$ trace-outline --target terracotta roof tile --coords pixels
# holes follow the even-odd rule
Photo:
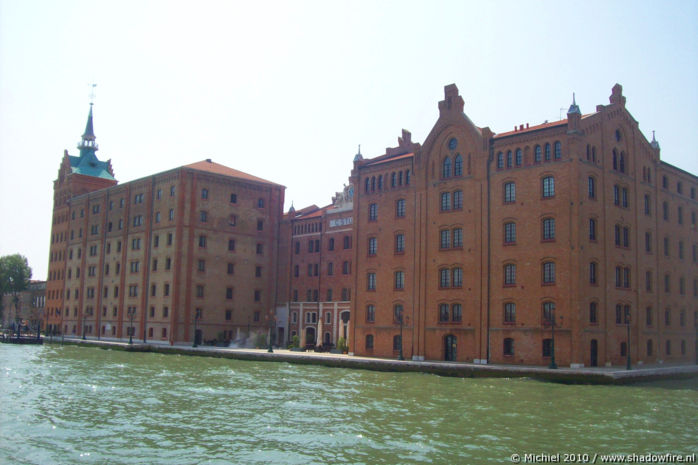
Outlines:
[[[408,153],[404,154],[390,157],[382,156],[377,157],[370,161],[363,166],[372,166],[385,163],[407,158],[410,158],[414,156],[414,153]]]
[[[190,169],[218,174],[244,180],[280,186],[281,185],[240,171],[214,162],[207,160],[203,160],[201,161],[183,166]]]

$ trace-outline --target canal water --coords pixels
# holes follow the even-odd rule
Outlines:
[[[0,344],[0,464],[298,464],[455,464],[510,463],[511,454],[542,453],[606,454],[611,453],[671,453],[690,454],[698,452],[698,379],[627,386],[562,385],[523,379],[461,379],[411,373],[389,373],[276,363],[115,351],[73,346],[17,346]]]

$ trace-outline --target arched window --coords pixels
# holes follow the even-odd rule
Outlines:
[[[625,173],[625,153],[623,152],[620,153],[619,164],[619,171],[623,173]]]
[[[523,160],[523,154],[522,149],[518,148],[517,147],[515,154],[515,163],[517,167],[522,166]]]
[[[457,154],[455,158],[454,165],[454,176],[458,176],[456,177],[462,176],[463,172],[463,162],[461,154]]]
[[[598,324],[598,303],[596,302],[590,302],[589,307],[589,323],[592,324]]]
[[[442,166],[442,178],[447,178],[451,177],[451,161],[450,157],[447,156],[443,161]]]
[[[649,339],[646,344],[647,357],[648,356],[652,356],[653,354],[653,343],[651,339]]]
[[[507,150],[506,162],[506,166],[507,168],[511,168],[513,164],[513,159],[512,152],[510,149],[508,152]]]
[[[534,154],[534,159],[535,163],[540,163],[542,160],[542,149],[540,145],[536,145],[534,150],[535,156]]]
[[[375,190],[376,184],[376,180],[374,175],[372,178],[371,176],[371,192],[374,192]]]
[[[383,175],[379,175],[378,178],[378,189],[379,191],[383,189]]]
[[[503,169],[504,167],[504,156],[502,152],[498,152],[497,157],[497,168],[499,169]]]
[[[550,143],[546,143],[545,146],[545,161],[550,161],[551,159],[551,148]]]
[[[411,175],[410,170],[406,170],[405,173],[405,185],[409,185],[410,183],[410,177]]]
[[[561,143],[560,141],[556,141],[554,144],[554,156],[556,160],[561,158],[562,153],[561,152]]]
[[[367,177],[365,180],[365,192],[368,193],[369,193],[370,187],[370,179]]]
[[[391,187],[396,187],[396,173],[394,172],[392,173],[391,174]]]

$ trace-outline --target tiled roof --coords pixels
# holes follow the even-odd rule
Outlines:
[[[244,180],[280,186],[281,185],[234,169],[208,160],[204,160],[184,166],[185,168],[189,168],[194,170],[207,172],[231,177]]]
[[[392,162],[394,161],[413,157],[415,153],[408,153],[390,157],[385,155],[380,156],[368,161],[364,166],[372,166],[385,163]]]
[[[524,128],[497,134],[493,138],[498,138],[530,132],[535,131],[567,125],[569,120],[565,119],[553,122],[548,122],[537,125]],[[582,118],[583,119],[593,115],[595,113],[590,113],[592,114],[583,115]]]

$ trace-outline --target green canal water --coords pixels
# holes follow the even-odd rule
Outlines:
[[[383,464],[456,464],[509,463],[512,453],[673,453],[690,454],[698,452],[698,379],[627,386],[560,385],[523,379],[460,379],[410,373],[388,373],[275,363],[115,351],[73,346],[15,346],[0,343],[0,463],[5,464]]]

